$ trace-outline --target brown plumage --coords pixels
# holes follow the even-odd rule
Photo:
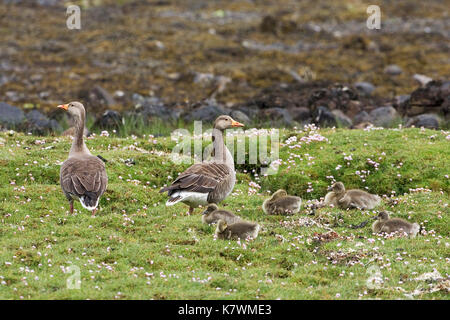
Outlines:
[[[240,221],[232,224],[228,224],[223,220],[219,220],[217,224],[216,232],[215,233],[218,239],[235,240],[240,239],[245,239],[249,237],[255,239],[258,235],[260,229],[260,225],[256,223],[245,221]]]
[[[344,184],[341,182],[336,182],[328,189],[329,193],[325,197],[324,203],[320,206],[327,206],[331,205],[340,207],[342,209],[352,208],[367,209],[373,209],[379,204],[381,200],[379,196],[368,193],[362,190],[354,189],[350,190],[346,190]]]
[[[269,198],[264,201],[262,206],[265,213],[271,215],[278,215],[285,214],[287,215],[296,213],[300,211],[302,201],[300,197],[288,195],[286,191],[282,189],[279,189]]]
[[[76,130],[71,149],[69,153],[69,158],[62,164],[60,172],[60,181],[61,187],[70,205],[70,212],[73,213],[73,198],[78,198],[83,207],[92,211],[93,216],[97,209],[99,199],[106,189],[108,180],[104,162],[99,158],[91,154],[84,143],[83,134],[83,130],[85,123],[85,110],[83,105],[78,102],[72,102],[68,104],[57,106],[69,112],[75,123]]]
[[[166,202],[167,206],[173,205],[179,202],[182,202],[190,206],[189,212],[192,213],[194,208],[201,205],[207,205],[211,203],[218,203],[225,199],[231,192],[234,186],[236,177],[233,156],[225,145],[223,135],[224,130],[234,127],[242,127],[242,124],[234,120],[228,116],[224,115],[218,117],[215,122],[212,136],[213,138],[213,151],[214,155],[211,161],[205,161],[201,163],[195,164],[179,175],[175,181],[169,186],[162,188],[159,192],[167,192],[170,198]]]
[[[419,224],[415,223],[411,223],[407,221],[400,218],[390,218],[389,213],[384,211],[383,211],[376,217],[377,221],[373,223],[372,228],[373,233],[379,233],[383,232],[387,233],[400,232],[404,232],[410,236],[415,237],[420,230]]]
[[[237,216],[231,212],[226,210],[220,209],[217,208],[219,207],[215,204],[210,204],[204,212],[202,212],[202,222],[208,224],[213,224],[217,223],[219,219],[223,220],[228,224],[232,224],[237,222],[241,220],[240,217]]]

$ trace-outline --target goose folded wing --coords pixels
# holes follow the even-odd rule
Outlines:
[[[176,191],[182,190],[195,192],[206,193],[214,191],[217,186],[228,177],[231,172],[230,168],[224,164],[212,163],[202,163],[193,165],[184,172],[169,186],[161,189],[160,192],[168,191],[169,195]]]
[[[100,159],[96,158],[87,160],[69,159],[63,165],[61,169],[61,184],[64,191],[79,197],[89,194],[94,194],[97,198],[106,191],[107,177],[103,162]]]

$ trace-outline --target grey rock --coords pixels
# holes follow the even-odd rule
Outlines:
[[[243,112],[239,110],[232,110],[230,114],[230,115],[233,119],[237,121],[245,124],[249,124],[251,121],[249,117]]]
[[[14,128],[22,123],[25,119],[23,111],[20,109],[3,102],[0,102],[0,123],[1,125],[6,127],[7,128]]]
[[[354,116],[353,121],[354,124],[357,125],[364,122],[370,122],[372,121],[372,117],[365,111],[360,111],[359,113]]]
[[[304,122],[309,121],[311,117],[311,113],[309,109],[310,108],[302,107],[296,107],[288,109],[288,111],[293,119],[294,120],[300,122]]]
[[[395,97],[395,101],[396,105],[401,105],[405,103],[409,100],[411,96],[409,95],[400,95]]]
[[[371,94],[375,89],[375,86],[368,82],[358,82],[354,84],[354,87],[362,94],[367,96]]]
[[[27,132],[32,132],[36,134],[44,134],[49,132],[53,132],[62,130],[62,129],[58,122],[54,119],[50,119],[45,115],[38,110],[34,109],[26,114],[27,123],[26,128]]]
[[[144,97],[138,94],[134,94],[132,99],[135,104],[135,115],[140,116],[146,121],[151,120],[157,118],[166,121],[178,120],[179,116],[179,112],[176,112],[171,109],[167,107],[161,99],[157,97]]]
[[[385,73],[389,75],[400,75],[403,71],[399,66],[394,64],[395,65],[391,65],[387,66],[384,70],[384,74]]]
[[[293,124],[293,119],[289,112],[285,109],[276,107],[274,108],[270,108],[261,110],[263,120],[269,120],[271,124],[275,126],[279,124],[281,124],[285,126],[292,126]]]
[[[387,127],[391,127],[398,118],[399,120],[399,115],[395,109],[391,106],[383,106],[385,107],[380,107],[373,110],[369,114],[372,119],[372,123],[377,126]]]
[[[344,127],[349,127],[353,125],[353,121],[346,115],[340,110],[336,109],[332,111],[332,114],[335,116],[337,124]]]
[[[191,122],[196,120],[200,121],[213,122],[218,116],[223,115],[229,115],[231,111],[217,103],[215,100],[206,100],[205,102],[206,104],[189,112],[184,116],[184,121]]]
[[[413,77],[413,79],[417,81],[421,86],[425,87],[429,82],[433,81],[433,79],[424,75],[418,74],[414,74]]]
[[[418,128],[422,127],[432,129],[438,129],[440,121],[439,117],[435,114],[423,114],[411,118],[407,121],[406,126],[409,127],[414,126]]]

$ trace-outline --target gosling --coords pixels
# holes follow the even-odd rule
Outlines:
[[[202,222],[206,224],[214,224],[218,222],[218,220],[222,219],[224,221],[228,224],[232,224],[237,222],[240,221],[240,217],[237,216],[231,212],[223,209],[219,210],[217,205],[215,204],[209,204],[205,211],[202,212]]]
[[[249,238],[256,239],[258,235],[260,229],[260,225],[256,223],[245,221],[241,221],[228,225],[224,220],[220,219],[217,224],[217,226],[215,234],[218,239],[232,240],[245,239]]]
[[[366,192],[362,190],[354,189],[346,191],[344,184],[342,182],[338,182],[333,184],[330,188],[328,188],[329,193],[325,196],[324,203],[321,207],[331,205],[340,207],[341,209],[345,209],[349,208],[351,209],[356,208],[364,210],[367,209],[369,210],[375,208],[381,201],[380,197]]]
[[[287,215],[297,213],[299,212],[301,207],[302,201],[300,197],[294,196],[289,196],[285,190],[279,189],[269,198],[264,201],[262,207],[265,213],[269,215],[274,215],[285,214]]]
[[[372,229],[373,233],[379,233],[383,232],[388,233],[392,233],[397,231],[406,233],[413,238],[420,232],[420,228],[419,224],[415,223],[409,223],[409,222],[399,218],[390,218],[389,213],[384,211],[383,211],[373,218],[378,220],[372,224]]]

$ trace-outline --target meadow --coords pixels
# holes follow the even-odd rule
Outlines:
[[[0,299],[449,299],[450,230],[449,225],[450,159],[450,132],[401,128],[356,130],[340,129],[318,129],[310,126],[303,129],[280,129],[280,155],[278,173],[266,176],[259,173],[260,165],[237,165],[237,182],[232,194],[221,205],[246,219],[259,222],[263,228],[256,240],[228,241],[214,239],[214,227],[201,223],[201,208],[189,216],[185,205],[165,206],[167,195],[159,193],[160,188],[169,183],[190,164],[174,164],[169,156],[176,143],[168,136],[155,137],[148,134],[136,136],[94,135],[85,141],[91,152],[107,159],[108,187],[99,204],[100,209],[94,217],[77,202],[72,216],[59,184],[59,167],[67,157],[71,142],[69,137],[35,136],[9,131],[0,134]],[[341,181],[349,188],[360,188],[383,197],[382,204],[374,211],[342,210],[335,208],[313,209],[333,181]],[[393,215],[422,225],[422,233],[413,239],[397,235],[373,235],[369,224],[361,228],[352,228],[382,210],[392,211]],[[280,187],[303,199],[302,211],[292,216],[266,216],[261,208],[263,199]],[[67,282],[77,276],[78,269],[81,282],[79,289],[68,287]]]

